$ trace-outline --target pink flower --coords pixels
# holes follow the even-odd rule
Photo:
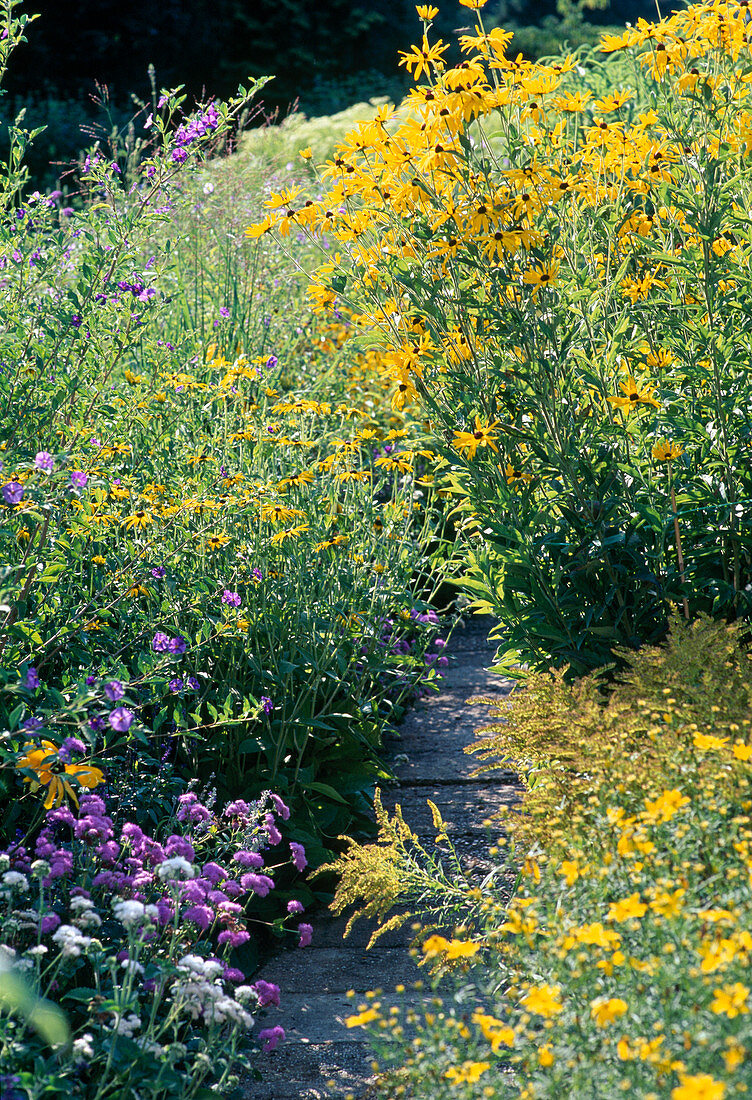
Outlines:
[[[291,840],[290,845],[293,863],[297,870],[301,872],[304,870],[308,863],[303,845]]]
[[[312,941],[312,936],[313,930],[311,925],[306,923],[301,923],[298,927],[298,931],[300,935],[298,947],[306,947],[310,945]]]
[[[266,897],[274,887],[274,882],[270,877],[249,872],[241,877],[240,881],[242,886],[247,890],[249,890],[261,897]]]
[[[283,820],[287,821],[290,816],[290,811],[279,795],[272,793],[271,798],[277,811]]]
[[[293,899],[288,902],[287,906],[287,910],[288,914],[292,915],[297,914],[304,912],[304,906],[299,900]]]
[[[280,1003],[280,989],[276,984],[267,982],[262,979],[256,981],[252,987],[256,992],[258,996],[258,1003],[261,1008],[271,1004],[279,1007]]]

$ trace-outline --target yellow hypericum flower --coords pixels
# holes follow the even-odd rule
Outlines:
[[[701,751],[721,750],[728,742],[730,738],[720,738],[713,735],[695,734],[693,741],[694,747]]]
[[[483,422],[476,415],[474,432],[459,432],[455,431],[453,445],[459,452],[465,454],[467,458],[473,459],[478,447],[490,446],[492,450],[499,452],[495,440],[494,429],[498,428],[499,422],[495,421],[489,424]]]
[[[474,1083],[490,1068],[490,1062],[483,1062],[467,1061],[458,1067],[451,1067],[445,1072],[444,1076],[455,1084]]]
[[[676,789],[664,790],[662,794],[654,800],[647,800],[642,816],[646,821],[654,823],[664,823],[668,821],[681,809],[690,804],[690,799],[686,796],[682,795],[680,791]]]
[[[439,12],[439,9],[435,7],[427,5],[416,5],[416,11],[418,16],[421,20],[430,21],[434,19]]]
[[[747,745],[740,741],[734,742],[733,752],[736,759],[745,762],[752,760],[752,745]]]
[[[60,805],[66,794],[78,805],[78,800],[70,779],[74,780],[77,784],[88,789],[93,789],[105,780],[104,774],[100,769],[89,765],[63,763],[59,758],[58,747],[53,743],[44,739],[39,747],[30,741],[23,746],[23,755],[16,762],[16,767],[30,769],[35,773],[36,778],[25,777],[25,782],[32,783],[32,791],[41,786],[49,787],[43,806],[47,809]]]
[[[727,985],[714,991],[714,999],[710,1006],[710,1010],[717,1015],[723,1014],[732,1019],[741,1014],[749,1013],[748,999],[750,988],[739,982]]]
[[[496,1054],[501,1045],[512,1047],[515,1041],[515,1032],[501,1021],[490,1015],[477,1010],[473,1013],[472,1020],[479,1026],[484,1037],[490,1041],[492,1049]]]
[[[647,910],[647,905],[640,900],[639,894],[635,893],[628,897],[611,904],[608,911],[607,919],[613,921],[620,922],[632,919],[638,919],[644,916]]]
[[[628,375],[626,379],[620,383],[620,387],[623,392],[623,396],[608,397],[607,401],[627,414],[641,404],[650,405],[659,408],[659,403],[654,396],[654,385],[647,383],[641,388],[632,376]]]
[[[312,157],[312,150],[309,146],[305,148],[300,150],[299,153],[300,157],[304,160],[310,160]]]
[[[658,915],[666,919],[678,915],[683,907],[683,899],[686,893],[685,889],[680,887],[671,893],[663,891],[657,892],[649,904],[650,909]]]
[[[605,1027],[617,1019],[626,1014],[628,1007],[627,1002],[620,998],[599,998],[591,1002],[591,1017],[599,1027]]]
[[[580,868],[578,860],[563,860],[560,866],[558,873],[565,876],[566,885],[571,886],[576,882],[580,875]]]
[[[473,957],[480,949],[480,945],[476,943],[453,939],[448,944],[445,950],[445,954],[447,959],[451,960],[459,958],[466,958]]]
[[[716,1080],[708,1074],[688,1075],[680,1074],[681,1084],[671,1090],[671,1100],[723,1100],[726,1094],[726,1088],[724,1083]]]
[[[655,462],[670,462],[680,457],[684,452],[682,447],[675,443],[665,440],[661,440],[653,446],[651,453]]]
[[[546,1018],[550,1018],[563,1010],[563,1006],[559,998],[561,992],[560,987],[543,984],[539,986],[532,986],[522,998],[522,1003],[528,1011]]]
[[[374,1008],[369,1008],[358,1014],[349,1016],[345,1020],[346,1027],[349,1028],[364,1026],[379,1018],[379,1014]]]

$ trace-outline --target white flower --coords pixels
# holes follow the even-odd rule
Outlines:
[[[61,925],[52,936],[53,941],[59,945],[63,957],[68,958],[73,958],[77,957],[91,945],[92,941],[90,937],[82,935],[79,930],[71,925]]]
[[[134,960],[124,959],[121,964],[121,966],[125,971],[135,973],[136,975],[140,975],[144,973],[144,968],[141,964]]]
[[[35,876],[39,878],[42,878],[48,875],[51,868],[50,863],[46,860],[42,859],[36,859],[31,865],[31,869]]]
[[[0,970],[7,969],[13,965],[16,959],[17,955],[15,950],[7,945],[3,944],[0,944]]]
[[[115,916],[126,928],[137,927],[141,925],[144,921],[146,913],[145,907],[143,903],[137,900],[125,900],[119,899],[113,902],[113,911]]]
[[[48,953],[48,946],[39,944],[31,948],[26,951],[26,955],[33,957],[40,957],[47,953]]]
[[[113,1028],[117,1033],[131,1039],[135,1033],[141,1026],[141,1021],[139,1017],[132,1013],[126,1017],[119,1017],[113,1026]]]
[[[29,888],[29,883],[27,877],[22,873],[15,871],[8,871],[3,874],[2,880],[3,885],[10,889],[15,889],[25,893]]]
[[[250,1000],[257,1000],[258,994],[252,987],[240,985],[235,990],[235,998],[239,1003],[243,1004]]]
[[[92,909],[86,909],[77,917],[73,919],[76,926],[83,929],[98,928],[102,926],[102,920],[97,912]]]
[[[85,1033],[80,1037],[73,1041],[72,1048],[73,1058],[77,1061],[91,1060],[94,1056],[93,1037],[91,1033]]]
[[[71,899],[69,908],[75,913],[79,913],[85,910],[91,909],[95,906],[91,899],[81,896],[76,896]]]
[[[197,875],[195,869],[184,857],[176,856],[169,859],[165,860],[157,866],[157,876],[162,880],[191,879]]]

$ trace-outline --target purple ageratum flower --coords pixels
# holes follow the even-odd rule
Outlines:
[[[25,680],[25,686],[31,690],[36,690],[40,685],[40,679],[37,670],[34,666],[30,666],[27,670]]]
[[[166,567],[160,566],[151,570],[151,575],[156,579],[160,580],[165,578],[166,574]]]
[[[187,648],[187,642],[180,634],[170,640],[167,647],[170,652],[176,655],[181,655],[185,653]]]
[[[260,853],[246,850],[239,850],[233,855],[233,860],[241,866],[247,868],[251,868],[257,870],[264,866],[264,858]]]
[[[260,979],[253,984],[252,988],[256,991],[258,998],[258,1004],[260,1008],[270,1005],[280,1006],[280,989],[276,984]]]
[[[202,931],[206,931],[213,922],[215,917],[214,911],[208,905],[197,904],[186,909],[183,915],[184,919],[188,920],[197,925]]]
[[[24,493],[24,488],[19,482],[12,481],[2,486],[2,495],[6,504],[11,505],[16,505],[22,500]]]
[[[261,826],[266,833],[270,844],[273,846],[280,843],[282,839],[281,834],[277,828],[275,823],[273,813],[267,812],[264,818],[264,824]]]
[[[310,924],[304,923],[299,923],[298,930],[300,937],[298,945],[300,947],[306,947],[310,945],[312,941],[313,928]]]
[[[308,862],[306,856],[304,846],[291,840],[290,846],[293,864],[299,872],[303,871],[307,865]]]
[[[53,455],[45,451],[41,451],[36,454],[34,461],[34,465],[36,469],[49,473],[54,469],[54,459]]]
[[[88,475],[82,471],[78,470],[71,473],[70,478],[72,485],[77,488],[82,488],[86,486],[88,482]]]
[[[112,702],[115,702],[123,698],[125,691],[123,685],[120,681],[114,680],[104,685],[104,693],[107,699]]]
[[[304,906],[299,900],[293,899],[287,903],[287,912],[291,915],[295,915],[304,912]]]
[[[47,935],[54,931],[60,926],[61,918],[55,913],[50,913],[42,917],[40,928],[41,935]]]
[[[290,819],[290,811],[288,806],[283,801],[280,796],[272,792],[270,796],[277,812],[285,822]]]
[[[225,967],[222,976],[223,980],[237,984],[245,981],[245,974],[237,968],[229,967]]]
[[[244,930],[230,930],[228,929],[221,932],[217,938],[220,945],[228,944],[230,948],[239,947],[250,940],[250,933]]]
[[[266,897],[275,886],[274,882],[269,876],[257,874],[253,872],[249,872],[241,876],[240,881],[243,888],[252,892],[262,898]]]
[[[228,590],[224,590],[222,597],[222,603],[234,607],[239,607],[241,603],[241,597],[239,593]]]
[[[135,717],[134,713],[127,707],[119,707],[111,711],[109,717],[109,723],[112,728],[118,732],[127,732],[129,729]]]
[[[274,1051],[280,1042],[284,1041],[285,1037],[285,1031],[279,1024],[271,1028],[261,1030],[258,1035],[258,1039],[264,1044],[263,1047],[264,1052],[269,1052]]]
[[[274,710],[274,705],[270,697],[266,696],[262,696],[260,700],[260,704],[263,711],[267,716]]]
[[[83,741],[74,737],[68,737],[63,742],[58,754],[59,760],[65,764],[69,764],[73,762],[75,758],[86,754],[87,748]]]
[[[152,648],[154,652],[162,653],[168,651],[170,646],[170,638],[163,632],[157,631],[152,640]]]

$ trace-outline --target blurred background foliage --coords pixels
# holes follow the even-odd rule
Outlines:
[[[93,141],[92,126],[103,124],[99,100],[106,99],[109,128],[125,129],[133,112],[133,96],[147,102],[152,97],[148,69],[153,64],[158,88],[183,84],[191,97],[227,97],[250,75],[274,74],[275,79],[264,89],[263,110],[254,121],[257,126],[270,117],[282,117],[296,109],[311,117],[328,115],[378,95],[398,100],[407,88],[406,73],[397,67],[398,51],[408,49],[420,31],[413,0],[255,0],[132,0],[128,5],[112,0],[30,0],[25,9],[39,14],[26,45],[16,53],[0,107],[0,157],[7,143],[7,125],[24,109],[26,127],[46,126],[27,158],[33,187],[56,187],[70,161]],[[595,41],[603,27],[667,12],[676,5],[664,0],[533,0],[491,0],[483,12],[487,27],[501,25],[516,32],[512,48],[533,59]],[[474,15],[455,0],[444,0],[434,26],[437,35],[455,43],[457,31],[473,27]]]

